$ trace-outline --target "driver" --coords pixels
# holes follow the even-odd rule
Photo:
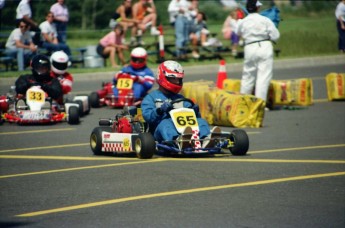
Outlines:
[[[168,113],[174,107],[170,102],[180,98],[184,98],[184,96],[179,93],[183,85],[184,71],[181,65],[175,61],[168,60],[159,65],[156,80],[159,86],[159,88],[145,96],[141,105],[143,117],[148,124],[151,132],[153,132],[154,138],[159,142],[183,139],[188,141],[182,141],[179,145],[180,148],[185,148],[189,146],[188,140],[191,139],[193,132],[191,127],[186,127],[182,135],[180,137]],[[199,128],[199,138],[204,139],[202,148],[211,147],[209,138],[213,136],[212,134],[215,133],[219,134],[221,131],[219,127],[214,127],[210,133],[209,124],[201,117],[198,105],[193,105],[189,102],[183,102],[183,106],[187,108],[193,108],[196,115]]]
[[[68,55],[65,52],[61,51],[56,51],[51,55],[50,59],[51,65],[51,69],[50,76],[53,78],[57,78],[61,84],[63,95],[65,95],[71,92],[72,91],[73,79],[72,75],[68,72],[67,71],[69,64],[70,64]],[[63,103],[63,96],[62,96],[58,99],[58,103],[61,104]]]
[[[25,96],[26,92],[30,87],[35,86],[40,86],[42,90],[44,90],[52,99],[56,99],[62,96],[63,94],[61,86],[58,80],[54,78],[50,77],[50,62],[48,57],[40,54],[33,57],[31,61],[32,74],[21,75],[15,82],[15,89],[17,94],[19,98]]]
[[[117,81],[121,76],[123,74],[128,74],[134,80],[133,87],[134,99],[137,100],[145,96],[148,91],[152,88],[154,81],[154,75],[150,68],[148,68],[146,64],[147,60],[147,53],[145,49],[141,47],[137,47],[132,50],[131,53],[130,65],[124,67],[117,73],[115,75],[113,79],[113,84],[116,85]],[[118,89],[114,86],[113,91],[115,96],[118,96]]]

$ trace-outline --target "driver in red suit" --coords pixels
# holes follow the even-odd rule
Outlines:
[[[53,78],[57,78],[61,84],[63,95],[65,95],[71,92],[72,91],[73,79],[72,75],[68,72],[67,73],[67,69],[69,65],[69,58],[67,54],[65,52],[61,51],[57,51],[52,54],[50,58],[51,65],[51,69],[50,76]],[[62,96],[57,100],[59,104],[63,104],[63,96]]]

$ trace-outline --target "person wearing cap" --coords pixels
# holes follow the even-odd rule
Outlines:
[[[262,6],[261,2],[256,0],[248,0],[246,4],[246,8],[249,14],[242,20],[238,23],[237,34],[243,38],[244,42],[244,61],[240,92],[244,94],[252,94],[255,85],[255,96],[266,101],[269,85],[272,78],[273,62],[273,48],[272,41],[274,42],[278,40],[280,36],[279,32],[272,21],[268,18],[258,13],[260,6]]]

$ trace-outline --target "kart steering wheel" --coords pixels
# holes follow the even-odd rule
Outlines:
[[[192,107],[195,105],[193,101],[191,99],[185,98],[179,98],[170,102],[171,104],[172,105],[176,103],[182,102],[185,101],[191,104]]]

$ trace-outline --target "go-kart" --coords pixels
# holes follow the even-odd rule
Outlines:
[[[92,132],[90,138],[90,145],[92,150],[95,155],[99,155],[107,153],[130,152],[135,152],[139,158],[152,158],[155,152],[169,154],[207,154],[222,153],[222,149],[229,149],[233,155],[245,155],[249,148],[249,141],[248,136],[244,130],[236,129],[231,132],[222,132],[215,137],[209,139],[212,143],[212,147],[201,148],[201,143],[207,139],[199,139],[198,135],[199,129],[196,116],[194,110],[190,108],[178,108],[178,103],[183,102],[188,102],[195,105],[190,99],[182,98],[171,102],[175,108],[169,112],[172,119],[178,132],[182,133],[184,129],[188,126],[192,128],[194,134],[188,140],[184,139],[177,139],[170,141],[156,142],[149,128],[141,116],[141,109],[134,107],[124,107],[124,111],[120,114],[116,115],[114,119],[101,119],[99,122],[100,127],[96,127]],[[186,141],[189,146],[182,148],[180,145]]]
[[[17,97],[11,92],[6,95],[0,97],[1,110],[2,114],[1,117],[1,121],[12,123],[25,124],[44,124],[61,122],[66,121],[70,124],[78,124],[80,121],[80,107],[78,103],[74,102],[68,103],[68,102],[63,105],[58,104],[50,98],[46,97],[46,93],[38,86],[31,86],[27,91],[25,97]],[[13,86],[10,90],[14,90]]]
[[[199,128],[195,111],[191,108],[184,108],[183,103],[188,102],[192,108],[194,106],[194,102],[187,98],[180,98],[170,102],[174,108],[169,113],[171,118],[177,131],[178,131],[181,135],[188,126],[192,129],[192,135],[185,139],[183,137],[179,137],[175,140],[171,141],[164,141],[156,144],[157,152],[160,152],[174,154],[210,154],[223,153],[221,149],[228,149],[234,155],[245,155],[249,148],[249,139],[247,133],[241,129],[236,129],[231,132],[225,132],[221,131],[220,133],[216,134],[210,138],[199,138]],[[202,147],[202,144],[207,140],[209,142],[207,147]],[[184,146],[180,145],[184,144]]]
[[[133,90],[133,85],[134,81],[129,74],[123,73],[119,75],[116,85],[111,82],[103,82],[102,85],[103,89],[97,91],[90,94],[90,102],[92,108],[98,108],[105,105],[115,108],[121,108],[125,106],[137,106],[141,104],[142,99],[136,100],[134,99]],[[115,85],[118,90],[118,96],[114,95],[113,89]]]
[[[99,119],[99,127],[94,128],[90,137],[90,147],[95,155],[101,155],[107,153],[131,153],[135,152],[138,157],[144,159],[152,158],[155,150],[155,141],[151,133],[147,132],[147,126],[141,115],[141,109],[134,106],[125,106],[122,112],[116,115],[115,118],[109,119]]]

